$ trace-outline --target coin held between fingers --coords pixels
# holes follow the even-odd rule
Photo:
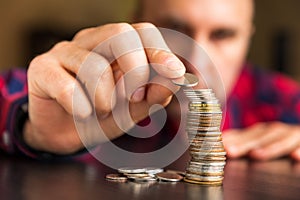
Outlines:
[[[185,73],[184,76],[180,77],[181,78],[172,79],[172,83],[179,86],[190,87],[196,86],[198,84],[199,80],[197,76],[193,74],[189,73]]]

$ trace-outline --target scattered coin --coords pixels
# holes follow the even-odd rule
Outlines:
[[[144,173],[139,173],[135,174],[122,174],[128,178],[134,178],[132,179],[136,178],[155,177],[155,175]]]
[[[180,175],[175,173],[166,172],[162,172],[157,174],[156,173],[156,177],[160,180],[164,181],[177,182],[182,180],[184,178]]]
[[[107,174],[106,177],[107,180],[118,182],[126,182],[127,181],[127,177],[124,176],[120,174]]]
[[[151,167],[147,167],[146,169],[145,167],[145,172],[149,174],[155,174],[165,171],[163,169],[159,168]]]
[[[129,167],[122,167],[124,168],[119,168],[118,171],[120,173],[126,174],[127,173],[144,173],[146,171],[145,168],[141,168]]]
[[[127,176],[127,178],[137,182],[143,182],[156,181],[157,180],[155,176],[147,176],[141,177],[131,176]]]
[[[106,175],[106,179],[110,181],[120,182],[124,182],[129,181],[142,183],[145,182],[154,182],[159,180],[169,182],[177,182],[182,180],[183,178],[184,177],[180,175],[181,172],[184,176],[185,172],[174,170],[169,170],[169,172],[164,172],[164,170],[160,168],[149,167],[143,168],[126,167],[118,169],[119,174],[110,174]]]

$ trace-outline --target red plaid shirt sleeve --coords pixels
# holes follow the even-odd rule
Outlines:
[[[15,69],[0,73],[0,149],[10,154],[27,156],[32,158],[39,159],[72,159],[76,156],[79,156],[86,153],[85,149],[78,151],[71,155],[57,155],[46,152],[37,151],[31,148],[24,142],[23,137],[23,128],[25,123],[28,119],[28,110],[27,112],[28,98],[27,71],[24,69]]]
[[[12,154],[23,153],[28,155],[29,154],[23,146],[19,140],[22,135],[22,130],[25,119],[27,111],[28,95],[26,69],[15,69],[4,72],[0,74],[0,148],[6,152]],[[21,120],[20,118],[22,113],[23,119]],[[23,121],[23,124],[19,122]]]
[[[278,121],[291,124],[300,124],[300,87],[298,83],[282,74],[274,72],[270,72],[248,64],[243,69],[232,92],[227,101],[226,111],[226,115],[223,129],[234,128],[244,128],[254,124],[254,123],[261,122]]]

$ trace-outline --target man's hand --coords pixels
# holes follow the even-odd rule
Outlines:
[[[180,78],[185,72],[185,68],[181,61],[169,50],[157,28],[151,24],[147,23],[133,24],[119,23],[121,24],[110,24],[99,27],[87,29],[79,32],[72,41],[58,43],[48,52],[35,58],[30,64],[28,72],[29,96],[29,121],[25,124],[24,138],[28,145],[36,149],[61,154],[71,153],[81,149],[83,145],[76,130],[73,115],[85,120],[92,115],[94,108],[100,125],[109,139],[115,138],[121,135],[122,131],[115,123],[111,112],[121,99],[126,97],[129,101],[129,112],[135,123],[148,116],[151,105],[158,104],[165,106],[169,103],[174,92],[178,90],[169,80],[173,78]],[[157,63],[151,67],[158,73],[149,84],[150,68],[149,63]],[[76,97],[79,103],[74,110],[73,104],[74,88],[79,88]],[[83,77],[78,74],[87,59],[88,67]],[[114,95],[116,84],[119,79],[123,81],[116,95]],[[133,72],[127,77],[123,76],[128,72]],[[105,44],[100,48],[96,47],[101,43]],[[167,89],[161,85],[168,85]],[[153,48],[144,48],[145,45]],[[101,142],[101,138],[96,139]]]
[[[259,123],[245,129],[241,130],[228,130],[223,132],[223,140],[226,151],[229,158],[236,158],[244,156],[249,156],[252,158],[260,160],[266,160],[273,159],[284,156],[289,156],[296,160],[300,161],[300,126],[296,125],[289,125],[284,123],[278,122],[270,122],[268,123]]]

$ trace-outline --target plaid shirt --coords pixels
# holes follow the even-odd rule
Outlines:
[[[250,65],[249,64],[244,67],[230,96],[228,97],[227,102],[226,113],[223,130],[231,128],[244,128],[259,122],[279,121],[291,124],[300,124],[300,87],[298,83],[281,74],[273,72],[268,72]]]
[[[280,121],[293,124],[299,124],[300,120],[300,88],[298,83],[282,75],[282,74],[267,72],[248,64],[243,69],[232,92],[227,100],[226,111],[224,122],[223,130],[231,128],[243,128],[251,125],[257,122]],[[27,118],[26,107],[28,99],[27,79],[25,70],[16,69],[3,73],[0,77],[0,148],[9,153],[20,154],[24,154],[31,157],[39,157],[22,141],[22,130],[24,123]]]
[[[16,69],[14,70],[8,71],[1,74],[0,79],[0,148],[5,151],[9,153],[18,153],[16,152],[26,153],[26,149],[21,143],[22,140],[19,139],[21,138],[22,126],[26,119],[28,96],[27,81],[26,70]]]

